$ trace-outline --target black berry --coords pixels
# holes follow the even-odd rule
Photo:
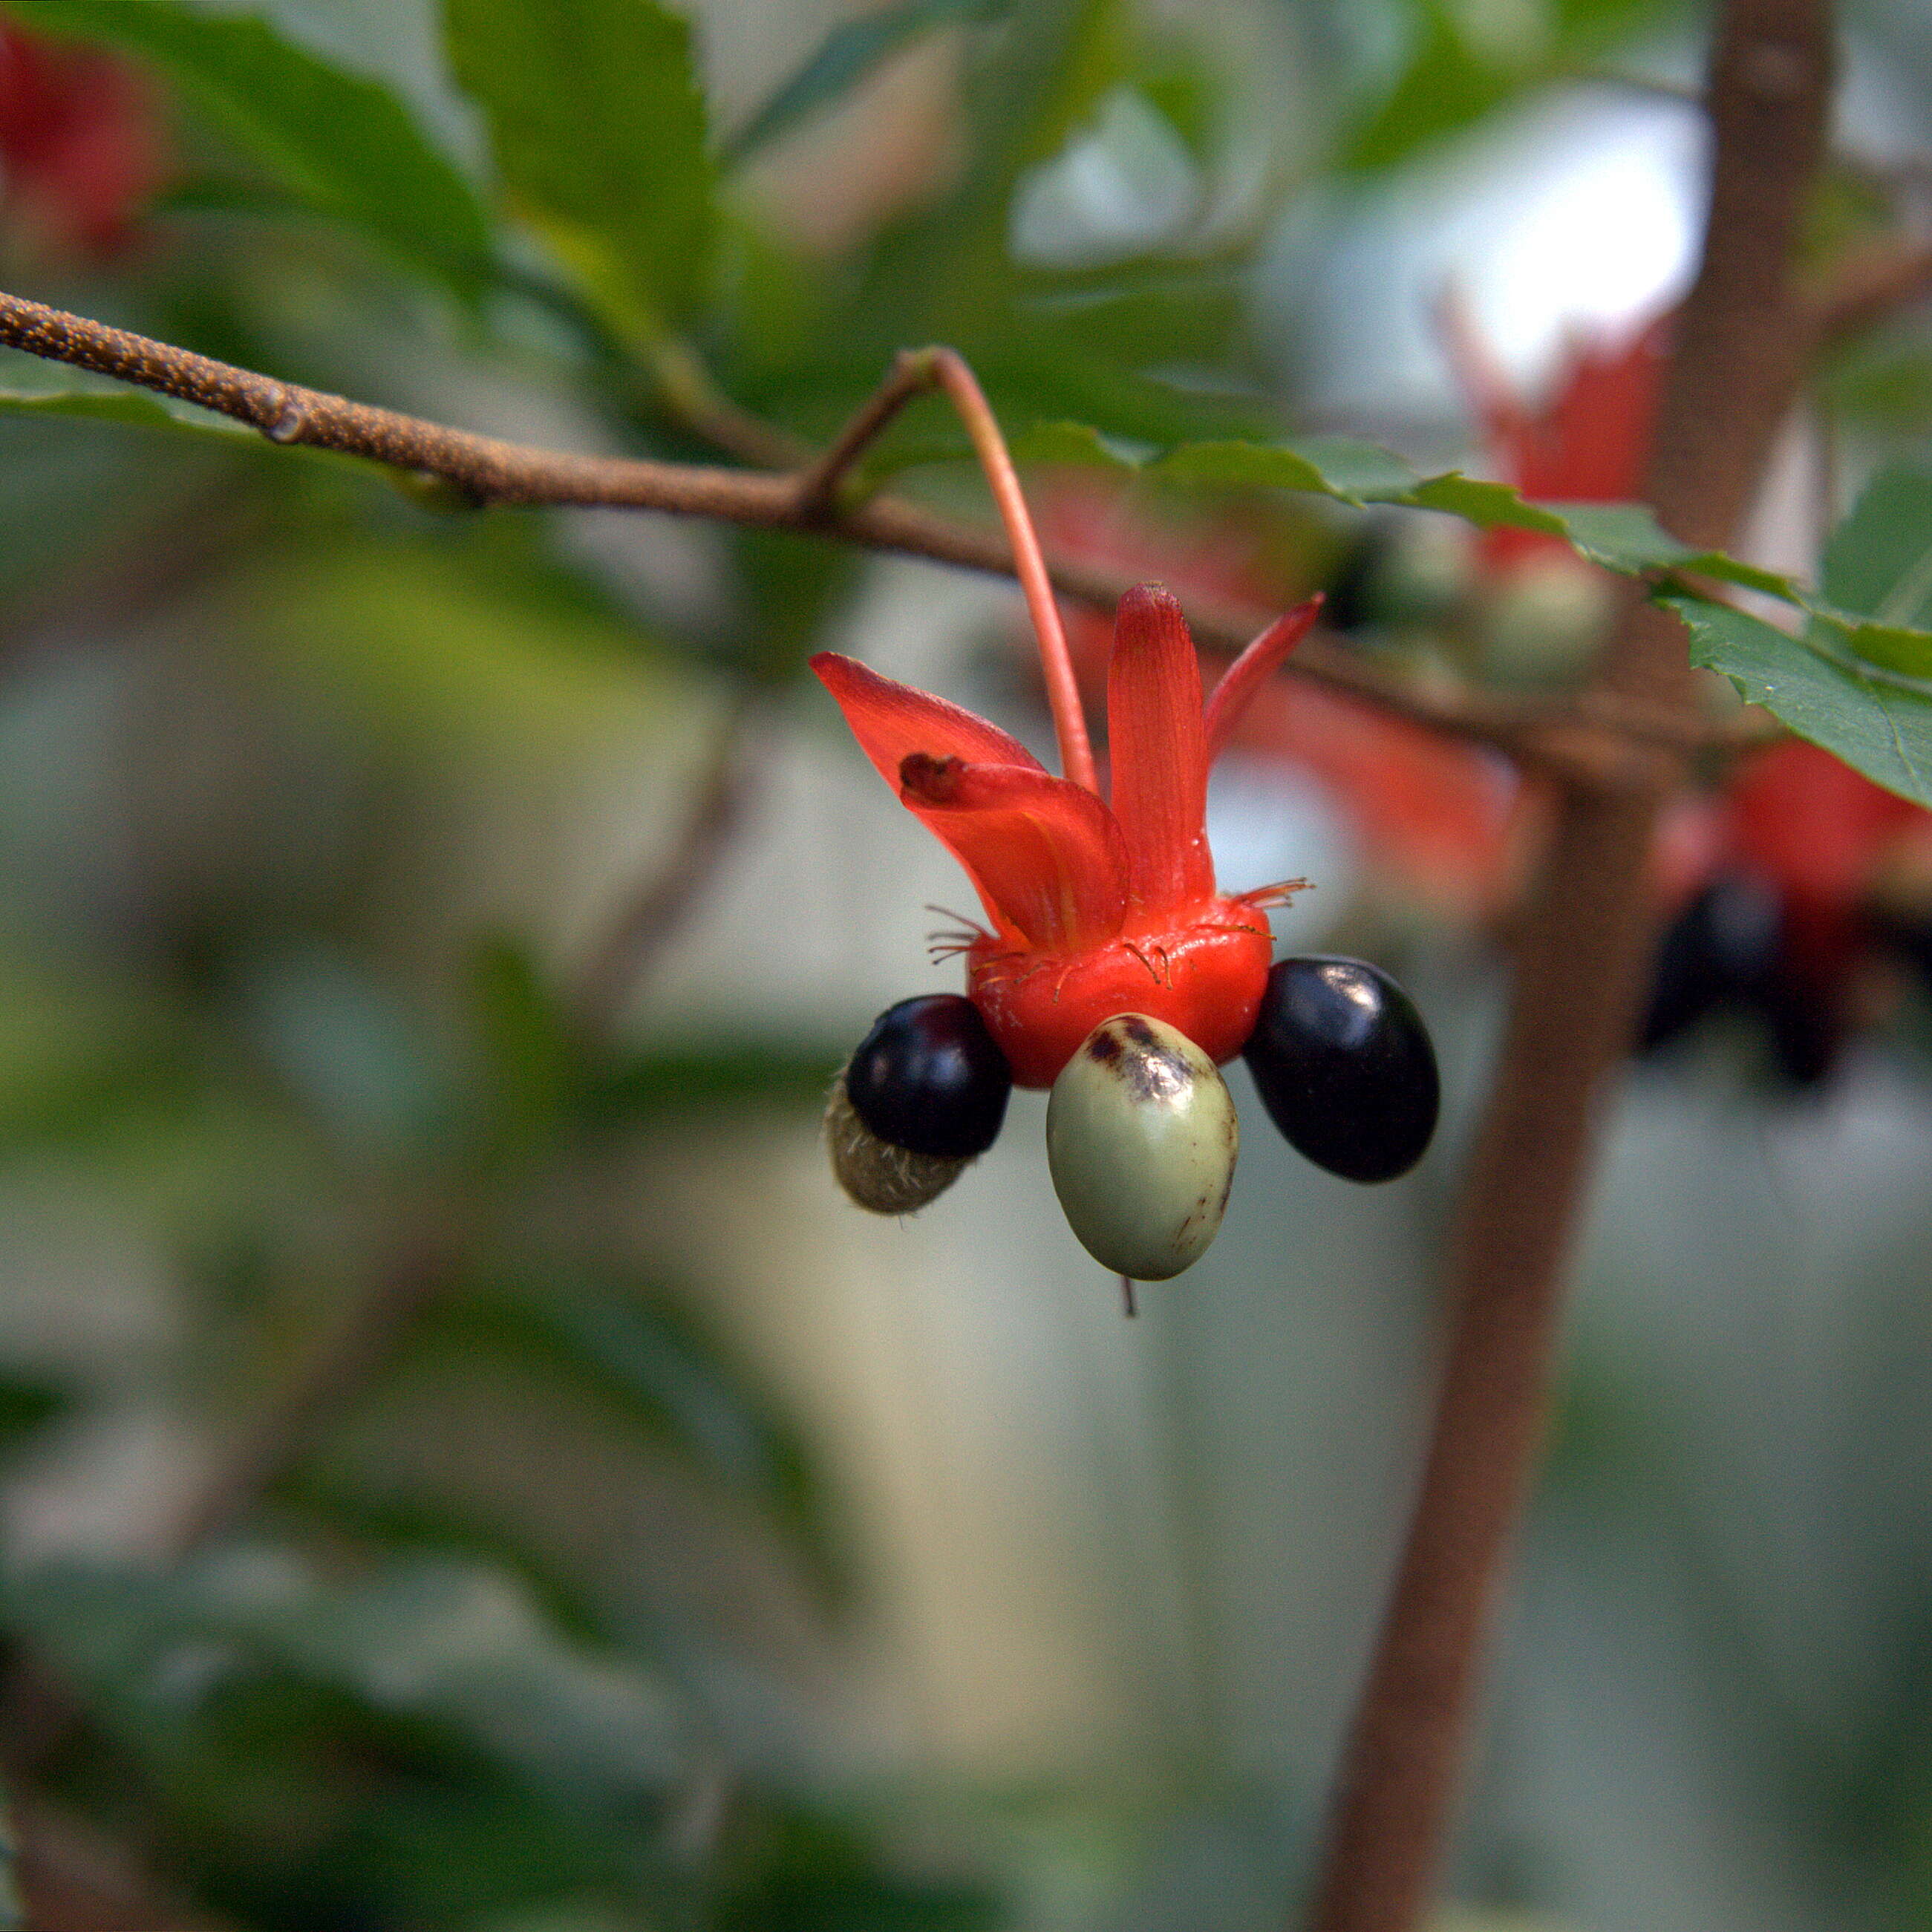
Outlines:
[[[958,994],[935,994],[902,1000],[880,1016],[852,1057],[844,1079],[851,1106],[866,1126],[882,1142],[922,1154],[962,1159],[979,1154],[992,1144],[1002,1124],[1012,1084],[1008,1064],[971,1000]]]
[[[1365,1184],[1391,1180],[1411,1170],[1429,1147],[1439,1112],[1439,1077],[1429,1034],[1412,999],[1394,980],[1370,964],[1345,958],[1306,957],[1282,960],[1271,969],[1256,1026],[1244,1053],[1268,1114],[1291,1144],[1313,1162],[1341,1177]]]
[[[1718,878],[1694,896],[1667,929],[1660,945],[1640,1045],[1646,1052],[1664,1046],[1714,1013],[1726,1010],[1755,1017],[1764,1027],[1775,1072],[1793,1088],[1815,1087],[1828,1076],[1837,1061],[1844,1030],[1840,1000],[1828,974],[1807,971],[1791,940],[1785,910],[1773,888],[1760,880],[1737,874]]]
[[[1761,1000],[1776,974],[1783,924],[1776,896],[1766,885],[1735,876],[1713,881],[1688,902],[1662,936],[1654,970],[1651,1002],[1640,1040],[1646,1050],[1665,1044],[1722,1006],[1754,1004]]]

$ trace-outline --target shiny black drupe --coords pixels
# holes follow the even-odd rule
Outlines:
[[[1244,1053],[1268,1114],[1291,1144],[1313,1162],[1342,1178],[1364,1183],[1389,1180],[1408,1172],[1422,1156],[1432,1136],[1439,1112],[1439,1079],[1431,1041],[1413,1001],[1391,978],[1366,962],[1305,956],[1279,961],[1270,971],[1256,1026]]]
[[[1833,988],[1808,982],[1794,960],[1784,908],[1770,885],[1748,878],[1729,875],[1712,882],[1686,904],[1662,937],[1654,972],[1651,1002],[1639,1040],[1646,1052],[1664,1046],[1713,1014],[1727,1011],[1754,1017],[1762,1023],[1776,1072],[1792,1088],[1814,1088],[1828,1075],[1838,1059],[1844,1028]]]
[[[964,1160],[990,1148],[1002,1124],[1012,1082],[1006,1058],[970,1000],[958,994],[934,994],[902,1000],[880,1016],[852,1057],[844,1078],[848,1096],[862,1123],[878,1139],[920,1154]]]

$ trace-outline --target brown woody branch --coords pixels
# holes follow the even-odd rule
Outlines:
[[[782,471],[758,471],[554,451],[506,442],[296,386],[10,295],[0,292],[0,343],[201,406],[248,425],[274,441],[353,455],[448,484],[478,505],[548,505],[628,508],[792,530],[997,574],[1015,574],[1014,554],[1004,535],[886,496],[842,509],[835,501],[838,480],[858,452],[918,386],[903,370],[894,374],[826,455]],[[1427,728],[1490,746],[1531,768],[1586,778],[1622,756],[1616,738],[1706,743],[1724,731],[1642,703],[1610,710],[1599,704],[1426,687],[1372,663],[1338,643],[1315,638],[1299,647],[1289,670]],[[676,394],[695,426],[722,444],[767,459],[796,453],[789,440],[730,406],[682,364]],[[1185,600],[1196,638],[1210,647],[1238,650],[1274,614],[1202,599]],[[1126,574],[1050,557],[1050,577],[1061,594],[1109,610],[1134,580]]]
[[[1816,299],[1810,325],[1817,350],[1829,350],[1899,310],[1932,296],[1932,243],[1895,243],[1861,253],[1840,267],[1832,286]]]
[[[1446,1282],[1451,1319],[1431,1442],[1393,1594],[1348,1738],[1311,1924],[1316,1932],[1409,1932],[1426,1907],[1453,1810],[1490,1616],[1543,1434],[1562,1286],[1595,1156],[1601,1100],[1633,1034],[1655,918],[1643,878],[1658,812],[1685,772],[1654,740],[1612,785],[1566,787],[1525,920],[1497,1072],[1456,1215]],[[1726,0],[1706,96],[1714,134],[1712,194],[1700,274],[1684,305],[1652,456],[1650,497],[1667,529],[1700,546],[1726,542],[1744,512],[1778,424],[1796,394],[1815,332],[1790,267],[1799,214],[1822,153],[1832,65],[1828,0]],[[1633,598],[1593,682],[1598,697],[1693,716],[1696,706],[1681,628],[1667,613]]]

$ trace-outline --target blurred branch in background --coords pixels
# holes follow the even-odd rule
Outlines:
[[[520,446],[306,389],[0,292],[0,342],[214,410],[254,427],[278,443],[332,450],[450,484],[478,504],[551,504],[646,509],[800,532],[1011,576],[1017,568],[1005,538],[896,499],[878,497],[850,508],[827,502],[818,461],[793,474],[764,475],[629,458],[598,458]],[[1432,729],[1490,745],[1533,767],[1592,775],[1618,754],[1599,742],[1606,730],[1643,740],[1722,743],[1735,727],[1664,712],[1641,700],[1606,692],[1582,703],[1453,690],[1406,680],[1360,657],[1310,640],[1288,668]],[[1239,650],[1274,614],[1238,614],[1197,600],[1184,600],[1195,635],[1208,645]],[[1134,580],[1130,575],[1050,557],[1052,582],[1062,592],[1109,610]],[[886,405],[861,414],[854,446],[839,456],[834,476],[889,422],[906,398],[891,376],[880,392]]]
[[[173,1901],[151,1873],[142,1869],[124,1846],[110,1844],[84,1824],[42,1803],[27,1802],[15,1807],[20,1918],[10,1920],[0,1904],[0,1925],[38,1932],[212,1932],[216,1922]]]
[[[1516,952],[1509,1012],[1449,1252],[1450,1328],[1429,1450],[1390,1604],[1351,1730],[1311,1923],[1315,1932],[1408,1932],[1427,1911],[1452,1814],[1490,1620],[1544,1432],[1563,1287],[1593,1169],[1604,1094],[1634,1034],[1656,920],[1644,883],[1659,814],[1687,772],[1660,748],[1630,764],[1622,785],[1566,788]],[[1793,269],[1798,229],[1823,148],[1834,61],[1829,0],[1726,0],[1711,58],[1706,106],[1713,133],[1712,192],[1700,272],[1682,310],[1650,464],[1651,499],[1666,526],[1692,542],[1726,543],[1750,503],[1776,430],[1798,392],[1812,338]],[[1631,597],[1592,681],[1605,694],[1694,711],[1696,700],[1681,629],[1670,614]]]
[[[722,726],[689,805],[683,827],[659,868],[623,898],[590,950],[574,985],[571,1005],[588,1040],[606,1043],[659,953],[682,926],[711,881],[742,815],[752,775],[750,744],[759,716],[758,694],[753,691],[737,697]]]

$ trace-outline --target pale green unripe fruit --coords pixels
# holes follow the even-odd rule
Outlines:
[[[1207,1250],[1219,1230],[1234,1174],[1239,1132],[1232,1099],[1212,1060],[1177,1029],[1146,1016],[1127,1012],[1106,1019],[1086,1038],[1053,1084],[1047,1120],[1048,1161],[1055,1190],[1073,1232],[1105,1268],[1138,1281],[1165,1280],[1186,1270]]]

